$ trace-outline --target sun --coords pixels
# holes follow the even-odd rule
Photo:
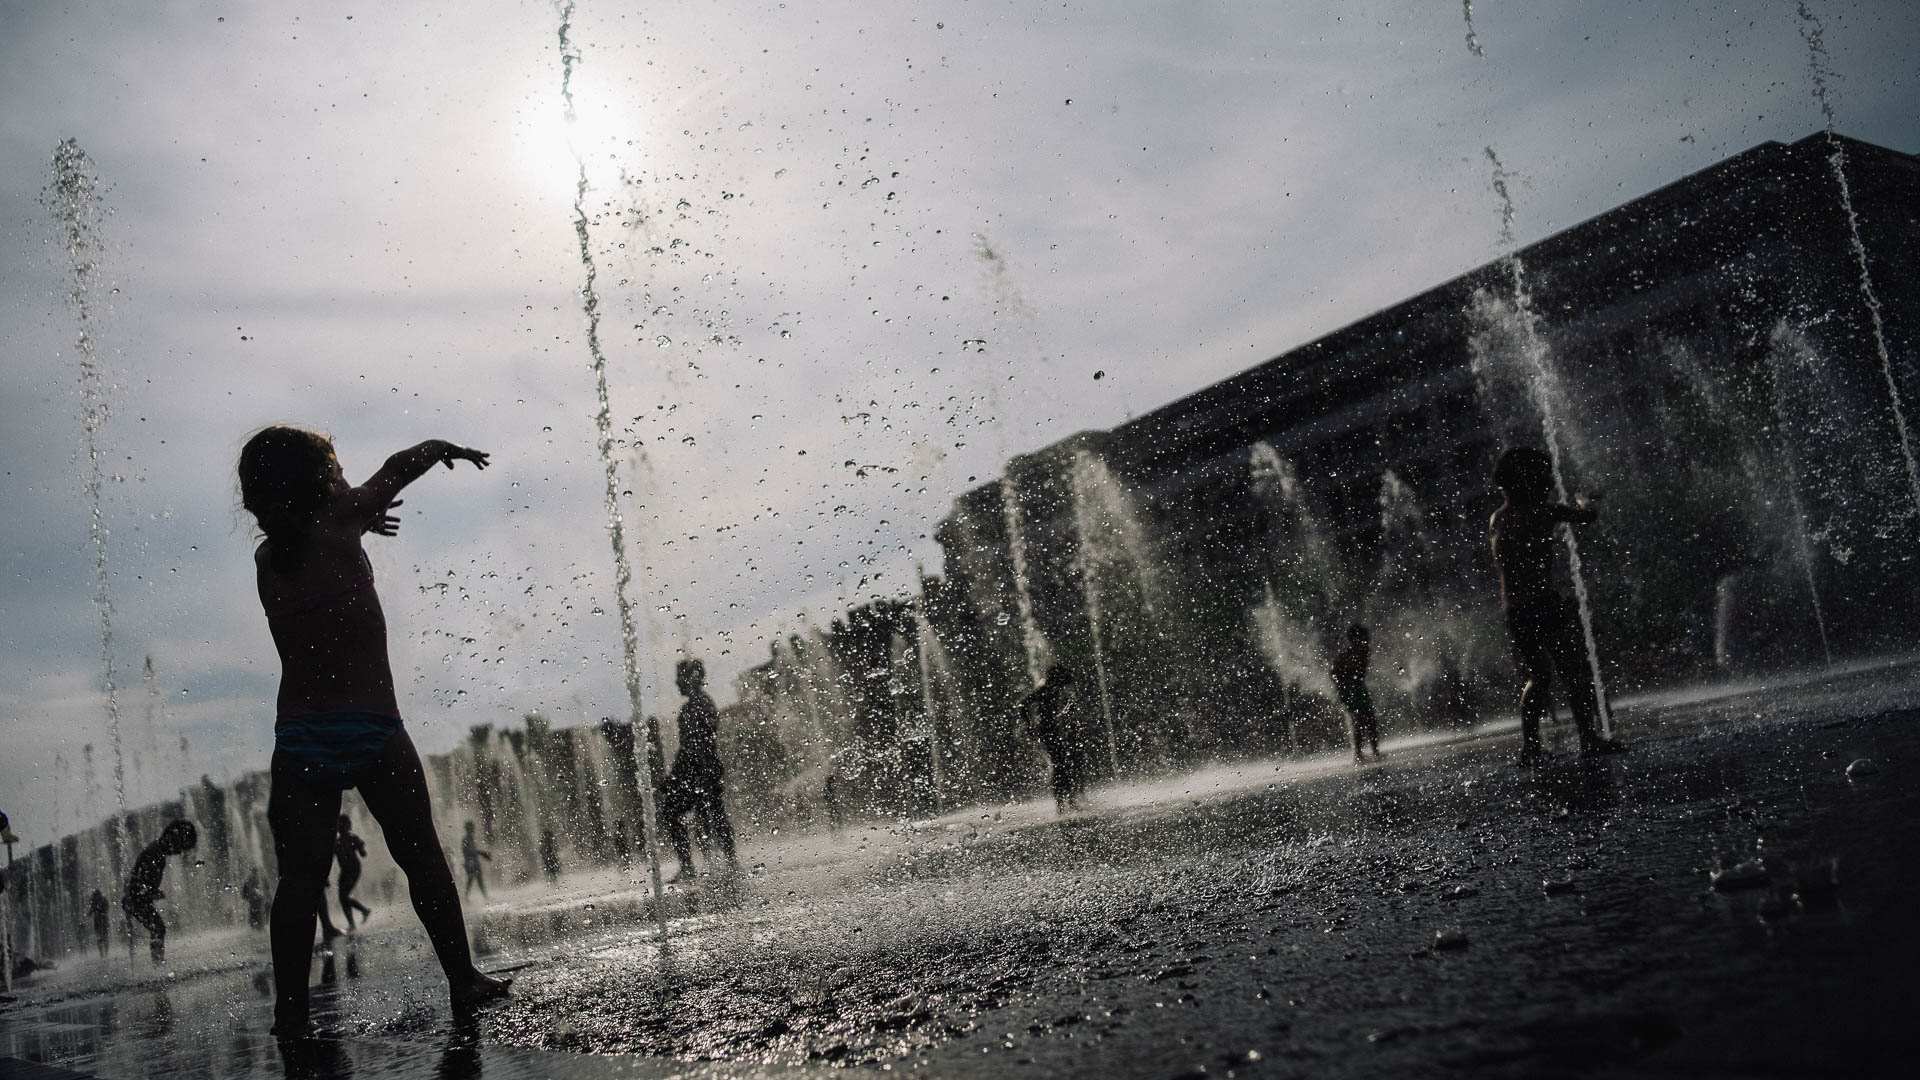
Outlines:
[[[611,187],[618,169],[629,160],[640,133],[639,115],[622,101],[590,96],[590,89],[576,84],[574,116],[569,120],[558,89],[518,103],[512,155],[528,181],[541,198],[560,198],[571,203],[584,165],[590,187]]]

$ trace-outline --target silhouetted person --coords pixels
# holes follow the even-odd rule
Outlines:
[[[95,888],[89,900],[88,908],[96,940],[97,949],[102,959],[107,956],[110,944],[110,902],[104,893]]]
[[[1077,807],[1085,786],[1085,748],[1081,736],[1078,713],[1079,689],[1070,670],[1057,663],[1048,668],[1040,685],[1022,699],[1021,705],[1027,732],[1041,744],[1050,761],[1050,785],[1058,812],[1065,813]]]
[[[247,906],[249,928],[257,930],[262,928],[265,922],[266,898],[258,867],[253,867],[250,872],[248,878],[241,888],[240,893]]]
[[[322,890],[334,852],[342,791],[356,787],[410,885],[411,899],[446,976],[455,1013],[506,993],[509,983],[484,975],[473,966],[457,889],[434,828],[429,793],[420,760],[400,717],[387,648],[386,623],[362,540],[364,533],[393,534],[399,523],[390,513],[400,491],[435,466],[465,460],[484,469],[487,454],[434,439],[394,454],[360,487],[347,482],[329,438],[313,431],[276,425],[255,433],[242,448],[238,468],[242,502],[265,536],[255,552],[257,590],[281,662],[268,812],[280,875],[271,917],[276,1035],[295,1038],[308,1030],[308,988],[316,911],[324,911]]]
[[[336,893],[348,931],[355,929],[354,911],[358,910],[363,918],[371,914],[370,909],[351,896],[362,872],[361,859],[367,853],[364,841],[352,832],[350,818],[342,813],[338,819],[334,853],[339,869]]]
[[[465,887],[463,895],[470,896],[472,890],[477,885],[485,900],[488,896],[481,860],[491,861],[491,853],[479,848],[476,840],[475,825],[472,821],[467,821],[465,826],[461,849],[463,866],[465,874]]]
[[[538,853],[545,874],[551,884],[557,884],[561,867],[556,837],[551,829],[542,829],[538,845]]]
[[[687,699],[678,716],[679,745],[672,769],[668,775],[661,809],[662,825],[680,863],[674,881],[697,877],[692,855],[691,840],[684,818],[689,813],[698,812],[711,839],[731,867],[737,867],[734,834],[724,805],[722,783],[723,770],[717,747],[717,708],[703,687],[706,675],[703,661],[687,658],[676,665],[676,686]]]
[[[1596,728],[1598,705],[1575,605],[1554,588],[1551,577],[1558,524],[1590,524],[1598,515],[1585,499],[1576,499],[1573,506],[1550,502],[1554,479],[1550,458],[1541,450],[1524,447],[1509,450],[1496,466],[1495,479],[1506,499],[1490,519],[1490,546],[1500,576],[1501,596],[1517,665],[1525,682],[1521,700],[1522,743],[1521,764],[1535,764],[1543,755],[1539,732],[1541,719],[1550,711],[1553,682],[1556,675],[1566,683],[1567,695],[1579,734],[1582,752],[1611,752],[1620,747],[1602,738]]]
[[[197,845],[197,831],[191,821],[175,820],[164,827],[158,838],[146,847],[136,859],[121,900],[122,909],[130,923],[139,923],[150,933],[150,950],[153,962],[159,966],[164,960],[167,925],[154,903],[164,896],[160,886],[169,858],[193,850]]]
[[[1379,760],[1377,719],[1366,681],[1371,656],[1370,631],[1364,625],[1354,624],[1347,631],[1348,646],[1335,655],[1330,673],[1339,702],[1347,717],[1350,739],[1356,764],[1365,764],[1364,748],[1371,748],[1375,761]]]

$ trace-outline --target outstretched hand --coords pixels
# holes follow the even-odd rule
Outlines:
[[[389,537],[396,535],[400,524],[400,519],[391,513],[391,508],[403,505],[404,500],[396,500],[371,520],[363,531]]]
[[[451,470],[456,460],[467,460],[473,462],[478,469],[485,469],[489,463],[489,453],[448,443],[440,460]]]

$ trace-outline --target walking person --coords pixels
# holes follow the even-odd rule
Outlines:
[[[434,828],[429,793],[420,760],[400,717],[387,648],[386,623],[361,537],[368,532],[392,536],[399,523],[390,513],[401,490],[439,463],[450,469],[462,459],[484,469],[488,454],[432,439],[395,454],[362,486],[347,482],[329,438],[305,429],[277,426],[260,430],[245,443],[238,465],[242,502],[265,536],[254,553],[258,592],[281,663],[268,815],[280,873],[270,931],[275,983],[275,1034],[292,1038],[308,1031],[308,986],[317,907],[335,848],[342,792],[356,787],[409,883],[412,901],[448,981],[451,1001],[457,1012],[506,994],[509,982],[484,975],[473,965],[458,892]]]
[[[1591,525],[1598,513],[1585,498],[1576,498],[1573,506],[1551,502],[1553,479],[1551,460],[1544,451],[1522,446],[1505,452],[1495,468],[1495,480],[1505,498],[1490,520],[1490,546],[1499,576],[1502,602],[1518,668],[1525,681],[1521,697],[1522,746],[1519,764],[1532,766],[1543,758],[1539,721],[1550,711],[1554,679],[1562,679],[1584,754],[1617,752],[1621,746],[1602,737],[1597,726],[1598,701],[1590,671],[1576,606],[1553,586],[1552,575],[1558,525]]]
[[[1366,681],[1370,660],[1370,631],[1364,625],[1354,624],[1347,629],[1348,646],[1335,656],[1330,672],[1339,702],[1347,717],[1350,739],[1356,764],[1364,764],[1366,760],[1362,747],[1370,747],[1375,761],[1380,760],[1377,720]]]
[[[134,863],[121,900],[121,906],[130,924],[137,923],[146,928],[150,935],[150,955],[156,967],[164,962],[167,926],[155,903],[165,895],[160,888],[168,858],[193,850],[197,845],[197,830],[191,821],[175,820],[165,826],[157,839],[145,847]]]
[[[362,873],[361,859],[367,854],[364,841],[353,833],[349,816],[342,813],[338,819],[334,853],[339,869],[336,893],[348,932],[355,929],[354,911],[359,910],[363,920],[371,914],[371,910],[351,895]]]
[[[1040,685],[1021,700],[1022,717],[1027,733],[1041,744],[1050,761],[1050,786],[1058,813],[1065,814],[1077,808],[1085,788],[1086,752],[1079,722],[1079,689],[1070,670],[1055,662],[1047,668]]]
[[[724,771],[717,748],[717,707],[704,688],[706,673],[702,660],[685,658],[676,665],[676,686],[686,698],[678,717],[679,744],[673,766],[668,775],[661,809],[662,825],[680,863],[673,881],[686,881],[697,877],[685,815],[698,811],[709,837],[724,857],[730,870],[737,868],[734,833],[724,805],[722,779]],[[714,869],[709,859],[708,871]]]
[[[472,891],[477,885],[484,899],[489,899],[484,878],[482,861],[491,862],[491,852],[479,848],[476,840],[475,823],[469,820],[465,825],[461,849],[465,881],[463,896],[470,896]]]

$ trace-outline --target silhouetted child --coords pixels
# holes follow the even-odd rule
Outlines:
[[[475,825],[471,820],[465,824],[461,850],[463,866],[465,874],[465,887],[463,895],[470,896],[472,890],[477,884],[484,900],[488,897],[481,860],[491,861],[491,853],[479,848],[476,840]]]
[[[257,589],[281,663],[268,811],[280,874],[270,921],[276,991],[274,1032],[286,1038],[307,1031],[311,946],[324,883],[334,851],[342,791],[356,787],[410,885],[411,899],[449,983],[456,1013],[506,993],[509,983],[479,973],[472,961],[457,890],[433,825],[429,792],[417,753],[400,719],[387,649],[386,623],[362,540],[366,532],[392,535],[399,523],[389,512],[401,490],[439,463],[450,469],[461,459],[485,468],[487,454],[434,439],[396,453],[362,486],[348,483],[328,437],[311,431],[279,425],[261,430],[246,441],[238,465],[242,502],[265,535],[255,553]]]
[[[363,919],[371,914],[370,909],[351,896],[362,873],[361,859],[367,853],[364,841],[352,832],[349,815],[340,814],[335,841],[335,856],[339,869],[336,893],[348,931],[355,929],[355,910],[359,911]]]
[[[99,889],[94,889],[88,905],[99,954],[103,959],[108,955],[110,938],[110,901]]]
[[[1365,764],[1364,747],[1370,748],[1376,761],[1380,758],[1376,715],[1365,680],[1370,663],[1370,632],[1364,625],[1354,624],[1347,629],[1348,646],[1335,656],[1331,670],[1331,676],[1339,702],[1347,717],[1351,743],[1356,763]]]
[[[686,698],[678,717],[679,745],[672,768],[667,778],[661,812],[661,827],[673,846],[680,865],[673,880],[687,880],[697,876],[691,853],[692,840],[684,819],[688,813],[698,812],[711,839],[725,859],[729,869],[737,869],[734,833],[724,805],[722,780],[724,772],[717,747],[717,706],[704,689],[706,670],[700,659],[683,659],[676,665],[676,686]]]
[[[1616,751],[1619,746],[1601,737],[1597,727],[1598,703],[1575,605],[1552,586],[1557,525],[1591,524],[1598,514],[1583,498],[1569,506],[1550,501],[1554,484],[1551,461],[1542,450],[1524,447],[1509,450],[1496,465],[1495,479],[1506,499],[1490,520],[1490,545],[1500,578],[1502,604],[1512,639],[1515,661],[1525,682],[1521,698],[1522,764],[1536,763],[1543,755],[1539,732],[1541,719],[1550,711],[1554,677],[1565,682],[1583,753]]]
[[[1078,687],[1070,670],[1056,662],[1045,671],[1041,684],[1021,700],[1021,708],[1027,733],[1041,744],[1050,761],[1050,786],[1058,813],[1064,814],[1077,808],[1086,786],[1085,750],[1078,720]]]
[[[557,884],[561,867],[556,837],[551,829],[543,829],[539,838],[538,852],[543,869],[550,884]]]
[[[121,901],[122,910],[130,922],[142,925],[150,933],[150,952],[154,965],[163,964],[167,926],[155,903],[164,896],[160,886],[169,858],[193,850],[197,845],[197,831],[191,821],[175,820],[164,827],[158,838],[146,847],[136,859]]]

